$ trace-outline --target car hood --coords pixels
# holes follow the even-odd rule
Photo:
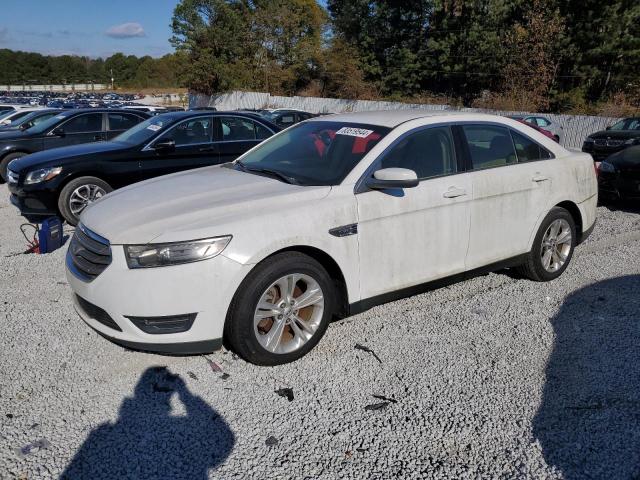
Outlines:
[[[59,163],[60,160],[71,159],[75,157],[89,156],[93,157],[105,153],[110,153],[117,150],[122,150],[129,147],[125,144],[114,142],[94,142],[51,149],[38,152],[21,158],[12,162],[12,170],[18,173],[36,166],[40,167],[47,166],[54,166],[53,163]]]
[[[633,138],[640,137],[640,130],[605,130],[588,135],[594,139],[605,139],[609,138],[614,139],[628,139]]]
[[[608,157],[606,161],[616,166],[620,171],[636,171],[640,172],[640,146],[634,146],[621,151]]]
[[[291,185],[275,179],[244,172],[221,166],[213,166],[169,175],[145,181],[113,192],[88,207],[81,215],[81,223],[113,244],[140,244],[190,240],[234,233],[232,224],[295,208],[325,197],[332,187]]]

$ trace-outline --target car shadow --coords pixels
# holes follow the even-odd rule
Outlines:
[[[540,406],[533,423],[533,434],[540,442],[546,463],[558,469],[566,479],[599,478],[605,479],[640,478],[640,293],[640,275],[632,275],[599,282],[584,288],[569,296],[552,322],[555,333],[555,342],[546,370],[546,381]]]
[[[63,473],[61,479],[75,479],[174,478],[207,479],[209,471],[222,463],[231,452],[236,439],[228,424],[201,398],[191,393],[179,376],[171,374],[165,367],[154,367],[146,370],[141,376],[135,388],[133,397],[126,398],[121,404],[118,420],[114,423],[107,422],[92,430]],[[178,400],[183,408],[173,409]]]

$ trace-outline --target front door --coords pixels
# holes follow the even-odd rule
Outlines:
[[[418,187],[401,190],[371,191],[357,194],[361,297],[366,299],[465,271],[465,257],[468,245],[470,217],[471,184],[469,174],[460,172],[450,127],[428,127],[408,134],[400,139],[386,152],[374,169],[397,167],[414,170],[420,180]]]
[[[78,115],[59,125],[54,131],[49,133],[44,139],[44,149],[48,149],[66,146],[106,140],[106,133],[104,129],[103,117],[103,113],[87,113]]]
[[[204,116],[182,121],[167,131],[146,148],[140,163],[141,167],[140,171],[141,179],[145,179],[190,169],[219,164],[219,153],[216,145],[212,140],[213,117],[209,116]],[[169,149],[158,148],[158,144],[172,140],[176,147]]]

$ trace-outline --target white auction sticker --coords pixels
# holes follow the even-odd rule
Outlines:
[[[364,129],[349,127],[343,127],[335,133],[341,135],[353,136],[356,137],[365,138],[374,132],[371,130]]]
[[[161,129],[162,127],[160,125],[156,125],[152,124],[147,127],[147,129],[154,131],[157,131]]]
[[[59,115],[54,118],[61,120],[66,118],[66,116],[64,115]]]

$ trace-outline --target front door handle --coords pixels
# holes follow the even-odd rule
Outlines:
[[[98,134],[94,136],[94,141],[100,141],[104,139],[102,134]]]
[[[216,148],[210,147],[199,148],[199,152],[214,152]]]
[[[542,175],[536,174],[532,179],[532,181],[538,183],[546,181],[550,180],[549,179],[548,177]]]
[[[465,189],[463,189],[455,187],[451,187],[451,188],[443,193],[443,197],[446,198],[454,198],[462,196],[465,196],[467,193]]]

